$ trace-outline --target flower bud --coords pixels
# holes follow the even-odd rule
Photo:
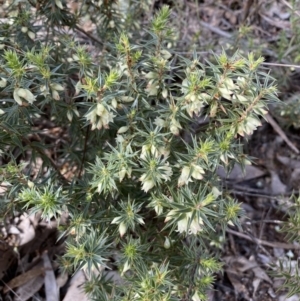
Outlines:
[[[128,126],[123,126],[120,128],[119,129],[117,132],[118,134],[122,134],[126,132],[129,128]]]
[[[184,167],[183,168],[181,174],[178,180],[178,185],[179,187],[184,185],[185,184],[186,184],[191,181],[190,176],[191,167],[187,166],[186,166]]]
[[[60,99],[59,93],[55,90],[52,90],[52,95],[53,99],[57,100],[61,100]]]
[[[126,174],[126,169],[123,167],[119,172],[119,180],[121,183],[124,178]]]
[[[162,92],[162,94],[163,98],[167,98],[168,94],[167,88],[166,90],[165,88]]]
[[[0,82],[0,87],[2,88],[6,87],[7,83],[7,80],[6,79],[1,77]]]
[[[16,102],[20,105],[22,105],[22,101],[21,97],[28,101],[31,105],[36,99],[35,96],[27,89],[20,88],[16,88],[13,93],[14,98]]]
[[[72,122],[73,116],[73,112],[69,110],[67,112],[67,117],[70,122]]]
[[[29,180],[28,180],[27,184],[29,188],[33,188],[35,186],[33,182]]]
[[[22,28],[21,26],[21,30],[24,34],[25,33],[28,31],[28,28],[24,26]]]
[[[80,115],[77,109],[78,108],[74,108],[72,109],[76,116],[79,117],[80,117]]]
[[[113,99],[112,99],[111,103],[113,108],[115,108],[116,109],[118,104],[115,98]]]
[[[121,237],[123,237],[126,232],[127,228],[127,227],[124,222],[121,222],[119,225],[119,232]]]
[[[103,104],[99,103],[97,105],[96,112],[98,116],[101,116],[106,109],[105,108]]]
[[[51,83],[53,84],[50,84],[51,89],[58,91],[64,91],[64,87],[60,84],[56,83]]]
[[[131,268],[131,266],[128,261],[126,261],[122,271],[121,276],[127,271]]]
[[[58,8],[63,9],[63,6],[60,0],[55,0],[55,3]]]
[[[30,39],[34,40],[35,38],[35,33],[31,32],[33,31],[28,31],[27,34]]]
[[[165,249],[169,249],[171,245],[170,241],[168,237],[165,237],[164,247]]]
[[[204,173],[204,172],[203,168],[197,165],[193,165],[192,177],[195,179],[199,180],[203,179],[202,173],[203,175]]]
[[[178,127],[174,126],[176,125],[171,125],[170,130],[173,135],[178,136],[179,135],[179,131]]]
[[[22,100],[18,94],[17,91],[18,93],[18,88],[16,88],[13,93],[14,100],[20,105],[22,105]]]

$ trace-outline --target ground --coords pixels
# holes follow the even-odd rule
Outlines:
[[[245,152],[253,158],[252,166],[247,167],[244,174],[237,165],[228,177],[219,171],[223,182],[242,205],[245,214],[241,219],[241,228],[229,227],[221,253],[221,259],[224,264],[224,272],[217,274],[213,289],[209,293],[209,301],[243,301],[300,300],[300,294],[287,299],[285,290],[278,290],[284,281],[272,273],[279,264],[289,259],[292,266],[298,266],[297,258],[300,254],[300,246],[296,236],[289,240],[283,232],[283,227],[288,218],[289,208],[295,204],[292,194],[297,198],[300,190],[300,141],[297,110],[300,103],[300,66],[296,64],[300,59],[297,50],[300,46],[300,33],[297,27],[300,21],[300,1],[249,0],[245,1],[226,0],[222,1],[204,0],[200,1],[184,0],[175,2],[162,0],[153,2],[153,10],[163,3],[171,4],[174,23],[180,29],[177,50],[186,53],[191,52],[194,44],[203,60],[209,57],[209,50],[219,53],[223,48],[230,53],[238,49],[245,53],[253,51],[265,57],[263,68],[270,71],[271,75],[278,80],[279,98],[283,102],[294,106],[291,112],[280,104],[270,106],[269,114],[262,121],[262,125],[253,136],[245,138]],[[23,246],[20,252],[8,250],[0,244],[0,250],[3,255],[0,259],[0,275],[5,275],[2,279],[2,296],[8,296],[16,288],[23,289],[22,294],[31,298],[37,291],[43,296],[44,285],[42,273],[47,273],[44,267],[48,264],[49,258],[62,254],[64,250],[63,244],[56,244],[57,231],[56,224],[38,224],[38,219],[32,219],[27,216],[21,216],[8,222],[11,231],[10,240],[23,240]],[[57,273],[59,267],[55,267],[57,281],[61,288],[61,300],[84,300],[85,296],[79,294],[75,281],[84,281],[84,276],[80,274],[74,278],[64,277]],[[9,274],[27,268],[33,266],[29,273],[16,277]],[[53,129],[51,139],[56,139],[61,136],[61,129]],[[48,253],[36,254],[34,250],[40,249],[42,245],[47,245]],[[84,30],[93,34],[93,28],[86,24]],[[54,282],[50,275],[48,280]],[[36,235],[33,241],[31,235]],[[31,231],[34,226],[35,234]],[[13,260],[14,266],[9,265]]]

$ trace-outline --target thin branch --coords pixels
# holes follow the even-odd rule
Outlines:
[[[220,29],[211,25],[210,24],[203,21],[199,21],[202,26],[207,28],[211,31],[226,38],[232,38],[232,35],[228,33],[227,32]]]
[[[277,123],[270,114],[267,114],[266,117],[267,121],[270,123],[273,128],[277,133],[286,143],[296,154],[299,154],[299,150],[297,148],[288,138],[284,132],[279,126]]]
[[[79,179],[81,176],[82,172],[85,159],[87,147],[87,143],[89,134],[90,126],[87,126],[86,131],[85,139],[84,144],[84,148],[82,157],[81,164],[78,175]]]
[[[103,42],[99,39],[87,32],[83,29],[81,28],[77,25],[76,25],[73,27],[91,39],[95,42],[99,43],[99,44],[103,45]]]
[[[300,68],[300,65],[289,64],[273,63],[268,63],[264,62],[262,63],[261,64],[261,65],[272,66],[286,67],[293,68]]]
[[[300,17],[300,13],[296,10],[286,1],[285,0],[281,0],[282,3],[284,4],[293,11],[296,15]]]
[[[243,233],[238,232],[231,229],[227,229],[226,232],[234,235],[247,240],[255,243],[259,245],[262,245],[275,248],[289,249],[293,249],[297,250],[300,249],[300,245],[296,245],[292,244],[277,242],[271,242],[255,238],[256,237],[250,237],[247,235]]]

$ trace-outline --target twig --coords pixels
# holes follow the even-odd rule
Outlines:
[[[200,23],[202,26],[207,28],[213,32],[227,38],[232,38],[232,35],[218,28],[211,25],[210,24],[203,21],[200,21]]]
[[[292,244],[277,242],[271,242],[255,238],[255,237],[252,238],[247,235],[243,233],[238,232],[231,229],[227,229],[226,232],[242,238],[256,243],[262,245],[275,248],[290,249],[300,249],[300,245],[296,245]]]
[[[295,68],[300,68],[300,65],[289,64],[273,63],[268,63],[264,62],[262,63],[261,64],[261,65],[272,66],[286,67]]]
[[[280,1],[287,6],[289,8],[297,15],[300,17],[300,13],[291,6],[287,1],[283,0]]]
[[[86,130],[86,134],[84,144],[84,148],[82,157],[81,164],[78,175],[79,179],[81,176],[82,172],[85,159],[87,147],[87,143],[88,139],[90,126],[87,126]]]
[[[273,128],[277,133],[286,143],[296,154],[299,154],[299,151],[292,143],[288,138],[284,132],[279,126],[277,123],[270,114],[267,114],[266,117],[267,121],[270,123]]]
[[[94,41],[102,45],[103,45],[103,42],[99,39],[87,32],[78,26],[77,25],[73,26],[76,27],[74,28],[81,32],[88,37]]]

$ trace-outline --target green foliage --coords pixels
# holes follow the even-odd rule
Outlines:
[[[277,100],[273,77],[258,68],[263,59],[252,54],[244,57],[238,52],[229,57],[225,52],[215,56],[215,61],[202,64],[195,51],[192,58],[181,57],[168,47],[174,38],[174,28],[168,25],[171,12],[165,5],[154,16],[146,31],[138,30],[137,17],[142,10],[146,14],[147,1],[133,1],[133,6],[117,7],[114,1],[85,2],[78,13],[71,16],[61,1],[49,1],[34,12],[42,20],[42,26],[36,26],[33,18],[26,17],[23,12],[32,2],[23,1],[20,5],[24,10],[16,8],[14,22],[9,26],[10,38],[4,36],[0,59],[1,94],[0,137],[3,162],[7,162],[1,172],[1,180],[9,183],[6,190],[6,205],[2,207],[1,216],[12,210],[27,210],[33,213],[41,212],[46,221],[67,213],[71,220],[65,225],[61,225],[62,236],[68,235],[65,254],[60,261],[69,272],[84,268],[89,279],[84,289],[96,300],[205,300],[205,291],[212,286],[215,273],[221,270],[221,264],[210,245],[217,235],[224,235],[227,225],[238,224],[241,209],[239,204],[229,196],[219,181],[216,171],[220,165],[229,171],[237,162],[243,166],[249,163],[241,144],[261,124],[260,119],[266,112],[266,104]],[[79,17],[88,15],[93,22],[101,42],[91,50],[57,28],[67,26],[75,31]],[[112,267],[120,272],[124,281],[115,286],[105,276],[104,266]],[[43,132],[55,128],[62,128],[63,138],[56,144]],[[34,47],[26,41],[35,37],[19,27],[25,24],[36,35],[44,36]],[[200,118],[205,124],[194,132],[193,127]],[[73,167],[68,175],[62,172],[66,166]],[[3,23],[0,27],[2,33],[8,25]]]

